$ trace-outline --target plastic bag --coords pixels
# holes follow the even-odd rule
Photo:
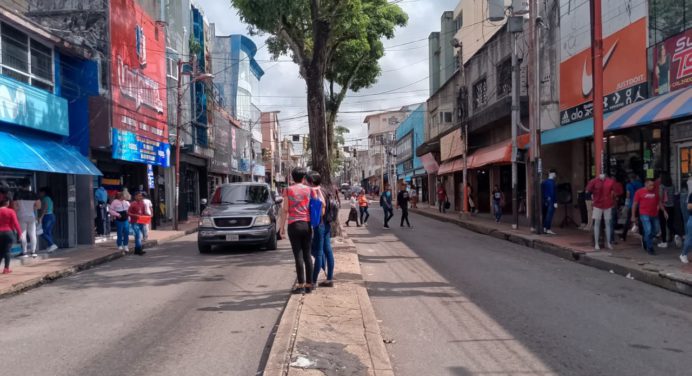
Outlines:
[[[43,234],[42,222],[37,222],[36,229],[36,235],[39,236]]]

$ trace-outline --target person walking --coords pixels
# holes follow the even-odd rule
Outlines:
[[[383,209],[384,215],[384,224],[383,229],[389,229],[389,222],[393,216],[393,212],[392,195],[391,191],[388,185],[386,185],[383,192],[380,196],[380,205]]]
[[[502,209],[504,205],[504,194],[500,189],[498,185],[495,185],[492,192],[492,196],[493,212],[495,217],[496,223],[500,222],[502,215]]]
[[[660,224],[658,214],[659,211],[663,211],[665,219],[668,215],[661,201],[653,179],[646,179],[644,188],[639,189],[635,194],[632,207],[631,218],[632,223],[636,220],[637,211],[643,227],[642,238],[646,251],[651,255],[655,254],[653,243],[654,239],[660,231]]]
[[[687,264],[689,263],[688,254],[690,249],[692,249],[692,194],[688,194],[686,198],[681,196],[681,200],[685,200],[687,204],[686,209],[687,214],[688,214],[686,222],[686,232],[684,244],[682,251],[679,257],[682,263]]]
[[[438,206],[439,212],[444,213],[445,213],[446,209],[446,203],[448,199],[448,197],[442,181],[439,181],[438,184],[437,192]]]
[[[48,245],[47,252],[51,253],[58,249],[58,248],[53,239],[52,231],[56,222],[54,214],[54,204],[51,195],[50,188],[44,187],[39,190],[39,195],[41,203],[41,207],[39,219],[39,223],[41,223],[43,232],[42,232],[41,236]]]
[[[345,224],[349,228],[349,224],[352,220],[356,222],[357,227],[361,227],[360,226],[358,215],[358,211],[357,209],[358,205],[355,193],[351,193],[350,204],[350,209],[349,213],[348,218]]]
[[[659,212],[659,220],[661,224],[661,241],[658,245],[659,248],[667,248],[669,240],[673,240],[677,243],[680,243],[680,238],[676,231],[672,215],[673,216],[675,204],[674,199],[675,191],[672,180],[669,174],[663,173],[660,180],[659,195],[666,212],[670,215],[670,219],[663,216],[663,212]]]
[[[643,188],[643,184],[638,176],[632,172],[628,176],[629,181],[625,188],[625,204],[627,211],[626,220],[623,231],[621,237],[622,241],[625,242],[627,238],[627,234],[632,224],[637,222],[632,222],[631,217],[629,214],[631,211],[634,198],[635,194],[639,189]]]
[[[417,209],[418,195],[418,191],[416,187],[414,186],[412,186],[411,191],[411,208]]]
[[[368,213],[369,203],[364,190],[361,190],[358,200],[360,211],[360,221],[363,226],[367,226],[367,221],[369,217],[369,211]]]
[[[3,187],[4,192],[0,192],[0,255],[4,261],[4,265],[3,274],[8,274],[12,272],[10,268],[11,252],[12,245],[16,242],[18,236],[22,231],[15,211],[9,208],[9,199],[7,196],[7,192]]]
[[[109,207],[110,214],[115,218],[117,237],[116,243],[119,250],[123,252],[128,252],[129,234],[129,227],[128,214],[130,203],[124,199],[122,192],[118,192]]]
[[[128,214],[130,221],[130,223],[133,228],[135,239],[135,247],[134,254],[139,255],[143,255],[146,253],[143,249],[142,244],[142,240],[144,232],[144,227],[151,217],[147,213],[147,208],[144,202],[144,197],[143,192],[139,191],[135,193],[135,199],[128,209]]]
[[[310,253],[311,242],[310,213],[309,206],[311,195],[311,189],[305,184],[307,171],[304,168],[300,167],[294,169],[291,173],[294,184],[285,189],[284,194],[284,204],[282,205],[279,226],[281,238],[285,238],[287,233],[290,241],[295,261],[297,278],[297,283],[292,290],[293,294],[306,293],[310,293],[312,289],[312,284],[306,281],[310,279],[312,275],[313,269],[312,259]]]
[[[400,227],[404,227],[404,220],[409,228],[411,227],[408,217],[408,207],[410,199],[409,193],[406,189],[405,184],[402,184],[401,188],[397,195],[397,206],[401,211],[401,216]]]
[[[143,202],[145,206],[146,210],[146,215],[150,217],[153,217],[153,204],[148,195],[146,192],[142,192],[143,198]],[[144,225],[143,230],[143,239],[144,241],[148,240],[149,233],[151,226],[150,222]]]
[[[22,230],[21,235],[22,253],[22,257],[29,257],[28,250],[28,242],[30,242],[31,248],[31,256],[35,258],[37,249],[37,222],[36,211],[41,208],[41,203],[36,194],[31,191],[31,182],[27,179],[23,179],[20,183],[20,190],[14,195],[13,206],[18,218]]]
[[[325,269],[327,276],[327,280],[319,285],[323,287],[333,287],[334,258],[331,243],[331,226],[338,218],[338,202],[332,195],[329,190],[324,189],[321,185],[322,183],[321,175],[315,171],[311,171],[308,175],[308,183],[312,189],[312,197],[319,199],[322,203],[322,214],[319,225],[313,228],[312,249],[312,254],[315,259],[311,280],[313,288],[317,286],[319,274],[321,269]]]
[[[541,189],[543,202],[543,227],[544,233],[551,235],[556,235],[556,233],[551,230],[553,217],[554,213],[558,206],[557,199],[556,179],[557,175],[555,170],[551,169],[549,173],[548,179],[544,180],[541,185]]]

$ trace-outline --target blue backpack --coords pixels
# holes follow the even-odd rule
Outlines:
[[[309,205],[310,215],[310,223],[311,227],[315,228],[319,226],[321,222],[322,212],[322,203],[319,198],[311,194]]]

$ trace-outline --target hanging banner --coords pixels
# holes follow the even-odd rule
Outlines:
[[[111,67],[113,128],[135,134],[136,136],[155,142],[168,143],[166,82],[165,33],[163,26],[157,24],[140,6],[135,0],[110,0]],[[115,144],[113,157],[117,158]],[[136,150],[131,151],[137,155]]]
[[[609,112],[648,98],[647,71],[647,22],[648,8],[646,0],[611,0],[602,2],[603,48],[603,68],[604,112]],[[560,124],[564,125],[593,117],[593,74],[591,54],[591,39],[590,2],[586,0],[560,0],[560,34],[561,52],[560,75]]]
[[[689,87],[692,83],[692,29],[689,29],[684,32],[676,35],[658,44],[654,47],[653,60],[653,80],[652,84],[654,95],[659,95]]]
[[[134,133],[113,128],[112,131],[112,138],[113,158],[127,161],[144,163],[166,167],[170,167],[170,144],[145,138]]]

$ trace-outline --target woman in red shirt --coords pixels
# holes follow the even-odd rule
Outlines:
[[[10,262],[10,253],[13,243],[15,243],[17,238],[17,234],[21,233],[21,229],[15,211],[9,208],[9,200],[4,193],[0,199],[0,254],[4,259],[4,265],[3,274],[8,274],[12,272],[9,268]]]

